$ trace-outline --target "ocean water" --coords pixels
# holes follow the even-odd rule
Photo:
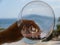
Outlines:
[[[36,22],[38,26],[43,30],[49,30],[54,20],[52,19],[54,18],[44,16],[34,15],[36,14],[32,14],[30,15],[22,17],[25,19],[34,20],[35,22],[35,24]],[[15,22],[18,20],[15,18],[13,19],[0,19],[0,27],[7,28]],[[56,20],[56,22],[57,22],[57,21]]]
[[[50,30],[48,29],[52,26],[51,25],[53,22],[54,21],[53,18],[44,16],[34,15],[36,14],[32,14],[30,15],[22,17],[25,19],[34,20],[42,30]],[[15,22],[18,20],[15,18],[13,19],[0,19],[0,27],[7,28]]]
[[[15,18],[13,19],[0,19],[0,27],[5,28],[7,28],[15,22],[18,20]]]

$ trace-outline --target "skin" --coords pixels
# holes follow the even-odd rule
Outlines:
[[[17,22],[16,22],[13,24],[5,30],[1,32],[0,33],[0,44],[7,43],[15,42],[22,39],[23,37],[21,33],[21,30],[19,29],[22,29],[17,26]]]
[[[17,21],[7,28],[7,29],[5,29],[5,30],[0,32],[0,45],[4,43],[12,43],[12,42],[16,42],[22,39],[22,38],[24,38],[25,35],[26,35],[26,38],[30,38],[31,39],[32,36],[31,34],[32,34],[31,31],[28,28],[31,27],[32,24],[34,28],[38,30],[37,33],[34,33],[33,36],[38,38],[38,36],[41,36],[39,35],[41,31],[39,31],[41,29],[37,26],[37,24],[35,24],[35,22],[31,20],[22,20],[22,24],[21,21],[19,22],[20,23],[20,25],[17,24]],[[28,32],[30,32],[30,33],[25,33],[25,35],[24,35],[24,31],[25,31],[26,28],[28,30]],[[30,37],[29,36],[27,36],[27,34],[30,34],[31,36]],[[23,29],[25,30],[23,31]],[[24,26],[25,26],[25,27]],[[24,27],[24,28],[23,27]]]

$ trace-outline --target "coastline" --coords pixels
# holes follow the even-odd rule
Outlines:
[[[20,41],[15,42],[11,43],[6,43],[1,45],[60,45],[60,41],[54,41],[42,42],[40,41],[34,44],[27,44],[23,42],[25,41],[22,40]]]

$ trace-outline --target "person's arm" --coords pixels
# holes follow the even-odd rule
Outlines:
[[[8,43],[17,41],[22,39],[23,37],[21,33],[21,31],[18,27],[17,22],[16,22],[10,26],[5,30],[1,32],[0,33],[0,44],[4,43]]]

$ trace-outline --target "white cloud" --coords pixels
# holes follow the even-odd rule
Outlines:
[[[53,8],[60,8],[60,6],[50,6]]]
[[[56,1],[60,1],[60,0],[42,0],[45,1],[50,1],[48,2],[53,1],[53,2]]]
[[[41,0],[51,5],[59,5],[60,7],[60,0]]]

